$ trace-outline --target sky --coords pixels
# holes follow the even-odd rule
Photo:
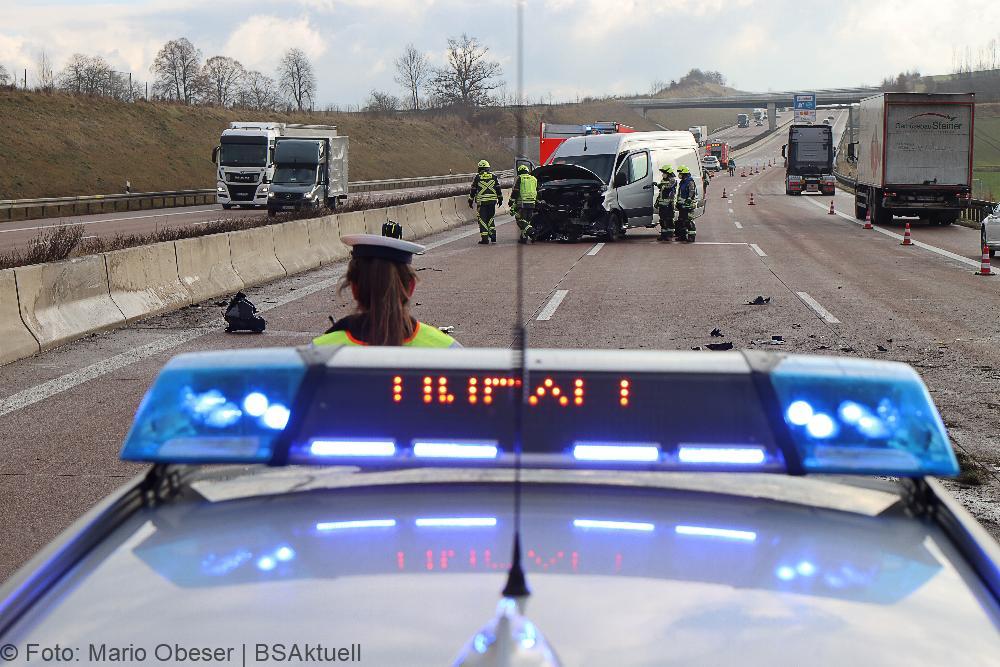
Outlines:
[[[733,86],[749,91],[817,89],[879,83],[886,76],[914,68],[927,75],[951,72],[956,53],[975,52],[993,39],[1000,41],[1000,11],[995,0],[697,0],[525,0],[525,89],[529,100],[573,101],[577,97],[648,93],[653,81],[677,79],[693,67],[721,72]],[[427,54],[434,66],[443,65],[447,39],[466,33],[479,39],[501,65],[512,90],[515,74],[515,0],[105,0],[0,0],[0,64],[22,76],[26,67],[30,86],[39,53],[44,49],[58,69],[75,52],[103,56],[116,68],[144,81],[157,51],[169,38],[188,37],[206,57],[227,55],[271,75],[283,50],[299,47],[312,59],[318,74],[317,106],[362,104],[372,89],[403,94],[393,79],[395,59],[408,42]]]

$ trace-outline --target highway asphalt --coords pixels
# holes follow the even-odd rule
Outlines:
[[[626,239],[611,243],[541,244],[524,247],[527,281],[525,309],[530,345],[538,347],[591,348],[689,349],[728,340],[734,347],[900,360],[914,365],[927,382],[956,446],[986,463],[993,475],[1000,474],[1000,401],[996,389],[1000,374],[1000,277],[977,277],[978,231],[966,228],[913,225],[917,246],[900,246],[903,221],[868,232],[853,220],[852,198],[842,192],[833,198],[838,215],[828,214],[830,197],[784,196],[782,168],[771,168],[749,178],[717,176],[709,187],[707,212],[698,222],[697,244],[659,243],[654,230],[631,230]],[[259,337],[226,335],[220,306],[208,303],[85,339],[47,353],[0,368],[0,568],[0,581],[99,499],[143,469],[117,460],[118,450],[139,401],[160,367],[175,353],[194,350],[304,344],[350,307],[335,291],[344,264],[337,264],[249,291],[250,299],[267,311],[268,331]],[[430,251],[414,261],[420,277],[414,312],[424,322],[455,327],[454,335],[466,346],[508,347],[513,323],[516,229],[502,216],[497,246],[480,247],[474,225],[426,239]],[[985,474],[983,486],[949,486],[995,536],[1000,536],[1000,483]],[[779,133],[745,158],[758,161],[778,160],[783,139]],[[759,295],[771,298],[765,306],[747,305]],[[709,336],[714,327],[722,330],[722,339]],[[712,410],[711,404],[690,408]]]

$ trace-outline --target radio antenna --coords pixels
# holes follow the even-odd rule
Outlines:
[[[521,473],[524,436],[524,412],[529,383],[526,355],[527,351],[527,333],[524,318],[524,248],[526,244],[518,243],[516,249],[516,294],[515,321],[513,331],[514,369],[520,381],[515,384],[514,452],[515,456],[514,481],[514,528],[511,563],[506,584],[501,594],[506,598],[525,598],[530,595],[523,569],[520,537],[522,486]],[[524,0],[516,0],[516,68],[516,143],[519,154],[525,142],[524,125],[523,35]],[[519,178],[515,168],[515,179]]]

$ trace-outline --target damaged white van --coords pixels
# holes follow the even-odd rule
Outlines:
[[[583,136],[568,139],[557,148],[547,164],[533,169],[532,173],[538,180],[538,199],[533,220],[536,240],[576,240],[583,236],[596,236],[612,242],[631,228],[653,228],[659,224],[653,205],[663,164],[677,168],[683,165],[689,168],[698,190],[698,204],[691,217],[698,218],[704,211],[705,203],[698,146],[692,134],[686,131],[662,131]]]

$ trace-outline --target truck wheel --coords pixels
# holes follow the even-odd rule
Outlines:
[[[624,225],[620,224],[620,219],[618,214],[607,214],[604,233],[605,241],[609,243],[615,242],[617,239],[619,229],[624,227]]]
[[[871,215],[873,224],[884,225],[891,223],[893,216],[891,210],[887,210],[881,205],[878,193],[873,191],[869,196],[869,200],[872,212]]]
[[[326,201],[326,206],[329,211],[334,212],[336,211],[337,203],[337,197],[329,197]]]
[[[942,226],[946,226],[954,224],[957,220],[957,218],[949,217],[944,218],[939,218],[937,223]]]
[[[857,220],[865,220],[867,213],[867,207],[861,204],[861,203],[856,193],[854,203],[854,215]]]
[[[231,204],[222,204],[222,208],[225,210],[231,210],[233,207],[233,205]]]
[[[276,215],[276,210],[272,209],[273,208],[268,208],[267,213],[268,217],[275,217]]]

